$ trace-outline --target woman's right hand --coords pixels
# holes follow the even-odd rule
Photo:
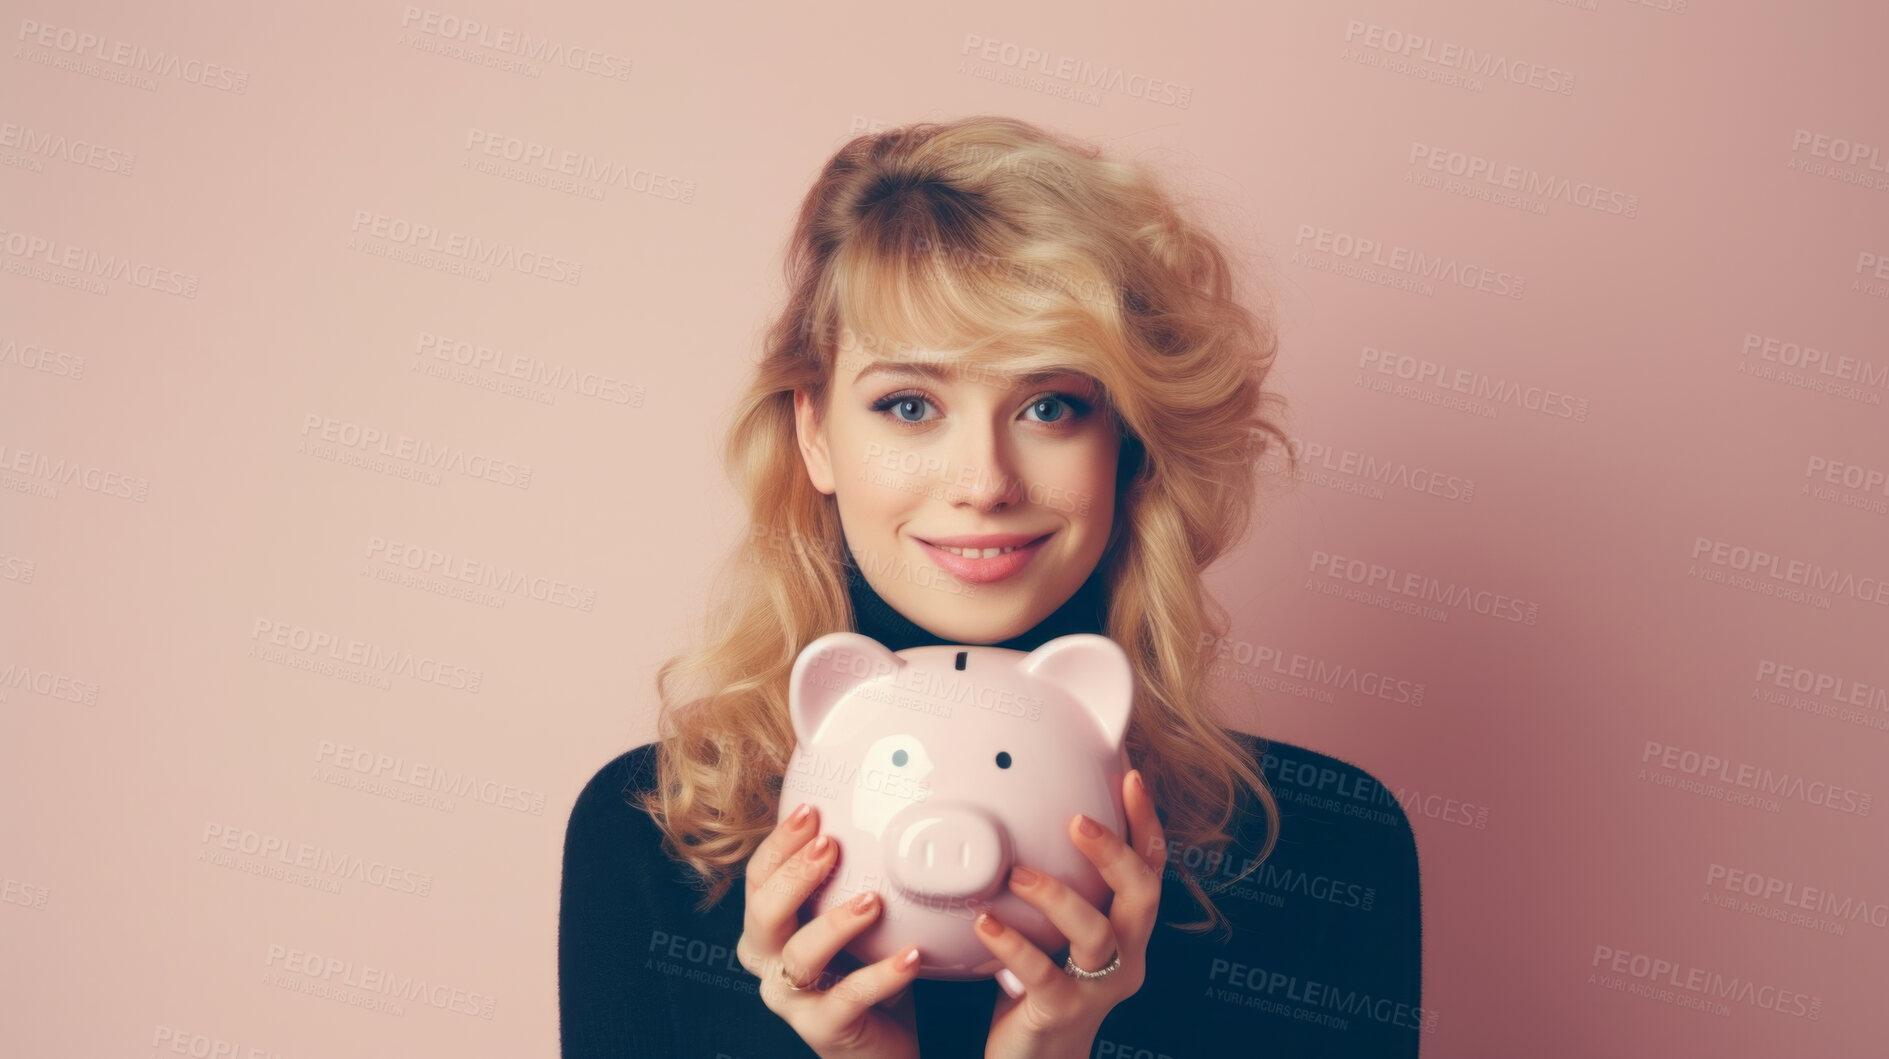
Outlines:
[[[741,964],[760,979],[759,996],[823,1059],[860,1058],[916,1059],[919,1055],[913,1002],[903,991],[917,976],[917,946],[909,946],[883,960],[859,968],[834,984],[825,969],[829,961],[881,914],[883,900],[869,891],[800,925],[797,912],[831,870],[838,853],[836,841],[818,833],[818,811],[804,804],[757,846],[747,865],[744,929],[734,951]],[[887,1012],[880,1003],[897,997],[898,1013]],[[805,987],[796,991],[782,975],[786,975]]]

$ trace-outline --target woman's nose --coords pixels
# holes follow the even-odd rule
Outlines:
[[[953,503],[964,504],[987,510],[1003,506],[1015,506],[1022,501],[1025,489],[1003,439],[990,428],[960,428],[954,440],[946,493]]]

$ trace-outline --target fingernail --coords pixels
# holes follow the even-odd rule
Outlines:
[[[1144,783],[1138,769],[1130,771],[1130,776],[1134,786],[1137,791],[1145,792],[1145,788]]]
[[[1084,815],[1079,815],[1078,827],[1082,834],[1092,838],[1101,836],[1104,832],[1104,828],[1099,823]]]
[[[811,803],[803,802],[796,808],[787,821],[790,827],[797,827],[803,823],[811,811]]]
[[[858,914],[863,914],[870,911],[877,896],[871,891],[865,891],[854,897],[849,903],[850,910]]]
[[[1036,884],[1040,879],[1040,873],[1029,867],[1019,864],[1013,866],[1011,870],[1011,877],[1014,882],[1025,887]]]
[[[829,836],[823,834],[816,837],[810,845],[810,853],[816,857],[824,854],[830,842]]]
[[[976,926],[979,931],[989,936],[995,937],[1001,935],[1003,927],[995,918],[986,913],[980,913],[976,921]]]
[[[1025,987],[1013,972],[1007,968],[1001,968],[995,976],[1001,987],[1014,999],[1020,998],[1025,991]]]
[[[907,968],[916,963],[920,955],[917,947],[913,947],[903,956],[899,962],[900,968]]]

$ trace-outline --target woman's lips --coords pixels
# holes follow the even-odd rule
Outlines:
[[[1034,541],[1003,554],[986,558],[971,558],[955,554],[915,538],[934,563],[961,581],[980,584],[995,582],[1011,577],[1028,565],[1052,534],[1047,534]]]

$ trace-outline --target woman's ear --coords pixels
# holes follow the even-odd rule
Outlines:
[[[811,396],[805,389],[795,389],[794,394],[796,429],[798,445],[810,479],[815,488],[823,494],[832,495],[836,490],[831,458],[823,425],[815,412]]]

